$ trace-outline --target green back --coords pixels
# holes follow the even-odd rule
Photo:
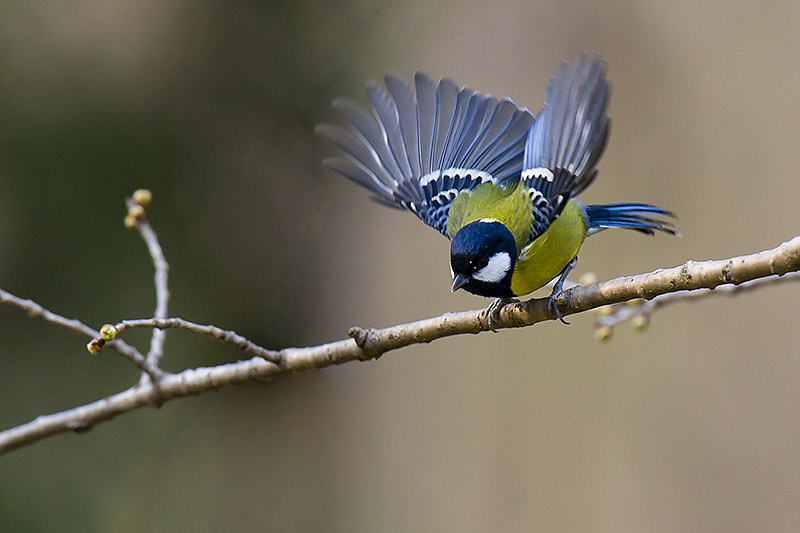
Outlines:
[[[471,190],[462,190],[451,203],[447,229],[448,235],[452,239],[459,230],[466,225],[477,220],[486,219],[496,219],[507,227],[511,232],[515,240],[519,252],[530,241],[533,215],[529,192],[518,179],[503,186],[498,186],[490,182],[483,183]]]

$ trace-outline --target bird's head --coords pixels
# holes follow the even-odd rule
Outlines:
[[[494,219],[484,219],[469,223],[459,230],[451,241],[451,268],[453,276],[452,291],[463,289],[471,293],[487,297],[512,297],[511,279],[517,257],[517,250],[513,236],[506,226]]]

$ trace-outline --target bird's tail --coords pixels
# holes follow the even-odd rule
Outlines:
[[[583,206],[588,234],[595,233],[606,228],[619,228],[635,230],[652,236],[657,230],[673,235],[679,235],[672,222],[655,217],[677,218],[673,212],[652,205],[637,203],[613,203],[600,205],[589,205]]]

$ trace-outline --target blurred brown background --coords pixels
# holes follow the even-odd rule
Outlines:
[[[232,328],[269,347],[313,344],[341,338],[349,326],[384,326],[489,303],[467,294],[449,294],[448,243],[410,216],[369,203],[365,192],[319,166],[330,150],[311,135],[314,123],[335,120],[329,99],[343,94],[365,104],[363,81],[394,70],[409,78],[416,68],[538,109],[556,64],[583,50],[602,54],[610,63],[612,134],[597,183],[582,197],[587,202],[646,201],[677,210],[682,239],[608,231],[585,244],[578,268],[604,278],[771,248],[798,233],[800,3],[795,2],[579,1],[454,2],[226,3],[205,0],[48,2],[0,2],[0,287],[93,325],[153,313],[152,268],[142,242],[122,226],[124,196],[140,186],[154,190],[151,218],[171,263],[172,315]],[[208,394],[129,414],[80,435],[61,435],[0,458],[0,518],[6,531],[791,531],[800,519],[800,368],[797,284],[786,284],[733,299],[719,298],[664,309],[643,335],[621,326],[609,344],[593,341],[590,315],[515,331],[449,339],[392,353],[381,359]],[[138,378],[130,364],[112,353],[88,357],[81,337],[0,307],[0,427],[6,428],[122,390]],[[165,365],[171,370],[236,360],[241,352],[175,330],[169,333]],[[146,333],[127,338],[146,347]]]

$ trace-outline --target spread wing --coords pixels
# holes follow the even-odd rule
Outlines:
[[[597,175],[596,165],[605,148],[609,130],[610,120],[605,113],[610,95],[610,86],[605,77],[605,61],[581,53],[571,64],[562,63],[549,85],[545,105],[530,131],[525,144],[522,178],[523,184],[529,189],[534,212],[531,234],[532,240],[542,234],[559,215],[568,201],[588,187]]]
[[[490,182],[500,185],[521,175],[526,137],[534,120],[528,109],[518,107],[509,99],[498,101],[495,97],[466,88],[459,89],[452,80],[445,78],[437,83],[419,71],[414,77],[415,91],[400,77],[388,74],[385,79],[387,90],[375,82],[368,82],[367,90],[372,106],[372,115],[350,100],[337,97],[332,105],[344,118],[347,128],[326,124],[316,126],[315,131],[338,148],[343,157],[326,159],[324,164],[345,177],[368,189],[377,202],[392,207],[409,209],[424,222],[446,236],[450,204],[460,191],[473,189],[481,183]]]

